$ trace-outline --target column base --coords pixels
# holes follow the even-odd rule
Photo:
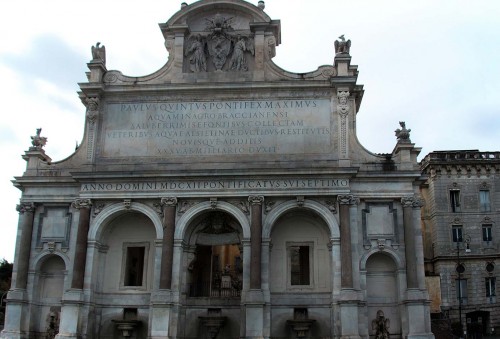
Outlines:
[[[59,333],[56,335],[56,339],[80,338],[82,336],[79,332],[79,322],[81,309],[84,299],[83,291],[78,289],[73,289],[65,292],[62,299],[62,305],[60,319]]]
[[[19,339],[29,338],[29,334],[24,330],[28,328],[29,318],[28,313],[26,295],[26,290],[22,289],[13,289],[8,292],[7,297],[7,303],[5,315],[4,329],[0,334],[0,338]]]

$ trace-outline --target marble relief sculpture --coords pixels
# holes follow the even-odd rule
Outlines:
[[[201,37],[203,36],[199,35],[193,36],[189,39],[188,46],[189,46],[185,54],[189,56],[190,70],[196,73],[204,71],[205,72],[207,71],[206,56],[206,40]]]
[[[351,40],[347,40],[346,42],[344,35],[342,35],[339,37],[340,41],[336,40],[334,44],[335,48],[335,53],[338,54],[350,54]]]
[[[96,45],[91,47],[92,58],[92,62],[103,62],[105,65],[106,59],[106,53],[105,46],[103,45],[101,46],[100,44],[102,43],[98,42],[97,41]]]
[[[401,128],[400,130],[399,128],[395,130],[395,134],[398,140],[398,142],[411,142],[410,137],[410,135],[411,129],[407,129],[404,121],[400,121],[399,123]]]
[[[45,146],[47,142],[47,138],[40,135],[41,133],[42,128],[37,128],[36,130],[36,134],[35,136],[31,136],[32,142],[32,147],[30,147],[30,149],[35,150],[40,150]]]

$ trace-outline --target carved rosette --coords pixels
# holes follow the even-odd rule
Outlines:
[[[353,195],[340,195],[336,197],[339,204],[340,205],[355,205],[359,204],[359,198]]]
[[[89,199],[76,199],[76,200],[72,202],[72,207],[76,209],[81,209],[83,208],[90,209],[92,205],[92,201]]]
[[[403,207],[403,208],[408,207],[417,208],[421,208],[424,204],[424,200],[416,196],[406,196],[401,199],[401,203]]]
[[[264,197],[262,196],[249,196],[248,200],[251,205],[262,205],[264,201]]]
[[[34,203],[24,203],[22,202],[16,206],[16,211],[20,212],[19,213],[19,214],[30,213],[34,213],[34,212],[36,208],[36,204]]]

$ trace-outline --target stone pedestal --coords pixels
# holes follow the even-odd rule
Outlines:
[[[4,323],[4,328],[0,335],[0,338],[19,339],[24,338],[28,338],[28,334],[27,332],[29,320],[27,316],[28,312],[26,298],[26,291],[22,289],[15,289],[8,292],[7,298],[6,315]]]
[[[246,327],[245,334],[245,338],[250,339],[264,339],[264,305],[265,305],[263,292],[260,290],[250,290],[246,293],[245,304],[245,321]]]
[[[171,338],[169,335],[171,318],[172,316],[172,294],[170,290],[161,290],[153,293],[151,297],[151,301],[149,331],[148,335],[150,339],[162,339]]]
[[[61,301],[63,306],[62,305],[61,313],[59,329],[59,334],[55,337],[58,339],[75,338],[80,338],[81,336],[79,325],[79,320],[84,300],[83,290],[72,289],[65,292]]]
[[[341,293],[341,297],[339,302],[340,308],[341,336],[342,339],[360,339],[359,330],[359,318],[358,305],[359,297],[358,292],[353,289],[342,289]]]
[[[430,317],[429,308],[427,304],[428,296],[426,290],[414,289],[408,289],[405,301],[407,313],[408,330],[406,338],[411,339],[434,339],[434,336],[431,331]]]

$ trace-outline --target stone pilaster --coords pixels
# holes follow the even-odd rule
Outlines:
[[[250,289],[261,289],[261,255],[262,233],[262,205],[264,200],[264,196],[250,196],[248,199],[250,203],[251,207],[251,256],[250,279]]]
[[[72,206],[80,211],[79,218],[76,242],[74,259],[73,264],[73,271],[71,288],[76,289],[83,289],[87,250],[87,243],[90,220],[90,215],[92,203],[90,199],[77,199],[72,204]]]
[[[177,203],[177,199],[174,197],[166,197],[161,199],[161,204],[163,208],[163,230],[162,253],[161,262],[160,285],[160,289],[171,289],[172,281],[172,273],[173,257],[174,243],[175,221]]]

